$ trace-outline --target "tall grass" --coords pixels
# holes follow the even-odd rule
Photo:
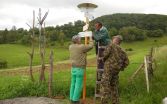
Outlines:
[[[157,50],[155,54],[154,55],[155,60],[157,64],[156,70],[155,68],[154,71],[154,75],[152,79],[150,81],[150,93],[147,93],[146,90],[146,84],[145,80],[144,71],[141,71],[136,77],[133,81],[134,82],[129,83],[121,78],[120,77],[121,84],[120,82],[121,100],[122,104],[160,104],[162,103],[162,99],[166,96],[167,96],[167,80],[166,82],[167,76],[167,70],[166,72],[167,64],[167,46],[162,46],[164,47],[157,48]]]

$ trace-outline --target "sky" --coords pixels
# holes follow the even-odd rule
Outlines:
[[[42,14],[43,16],[45,12],[49,10],[49,13],[45,21],[46,25],[47,26],[51,26],[62,25],[69,22],[73,22],[77,20],[82,20],[84,19],[84,15],[77,7],[78,4],[87,2],[97,4],[98,8],[94,10],[93,14],[95,18],[100,16],[105,15],[116,13],[136,13],[157,14],[162,14],[167,15],[167,1],[165,0],[0,0],[0,30],[2,30],[6,28],[11,30],[12,26],[16,26],[17,30],[19,28],[23,28],[28,29],[29,27],[25,24],[27,23],[31,25],[32,23],[32,14],[34,9],[37,17],[39,8],[43,9],[42,10]],[[38,22],[36,18],[36,27]]]

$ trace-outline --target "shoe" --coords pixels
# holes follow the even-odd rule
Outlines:
[[[71,104],[80,104],[80,102],[78,101],[71,101]]]

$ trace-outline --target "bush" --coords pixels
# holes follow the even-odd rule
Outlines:
[[[133,49],[132,48],[129,48],[125,49],[125,51],[133,51]]]
[[[119,34],[123,36],[123,38],[126,42],[137,41],[141,41],[145,39],[146,38],[145,33],[143,30],[135,27],[124,27],[120,29]]]
[[[162,37],[164,32],[162,31],[164,30],[158,29],[156,30],[148,30],[146,34],[148,37]]]
[[[0,68],[7,68],[7,61],[0,59]]]
[[[31,43],[31,36],[29,35],[25,35],[21,38],[20,43],[26,45]]]
[[[112,37],[116,35],[118,35],[118,30],[116,28],[112,27],[113,28],[109,29],[109,33],[110,37]]]

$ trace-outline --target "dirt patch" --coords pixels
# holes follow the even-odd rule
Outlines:
[[[53,99],[45,97],[23,97],[21,98],[16,98],[12,99],[0,100],[0,104],[69,104],[69,102],[68,101]]]

